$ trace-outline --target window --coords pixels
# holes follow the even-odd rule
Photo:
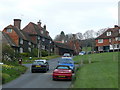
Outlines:
[[[23,39],[20,39],[20,44],[23,44]]]
[[[40,40],[40,36],[38,36],[38,40]]]
[[[119,28],[119,32],[120,34],[120,30]]]
[[[115,40],[118,41],[118,37],[115,37]]]
[[[98,39],[98,43],[103,43],[103,39]]]
[[[12,29],[7,29],[8,34],[9,33],[12,33]]]
[[[109,42],[111,42],[111,39],[109,39]]]
[[[28,48],[29,52],[31,52],[31,48],[30,47]]]
[[[49,42],[52,43],[52,41]]]
[[[43,45],[42,44],[42,49],[45,50],[45,46]]]
[[[42,41],[45,41],[45,38],[42,38]]]
[[[30,45],[31,45],[31,42],[27,43]]]
[[[41,30],[41,34],[43,34],[43,30]]]
[[[107,32],[107,36],[110,36],[111,34],[111,32]]]
[[[23,53],[23,48],[20,48],[20,53]]]
[[[118,41],[120,41],[120,37],[118,37]]]

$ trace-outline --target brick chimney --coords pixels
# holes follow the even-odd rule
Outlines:
[[[40,19],[37,23],[40,28],[41,26],[41,21]]]
[[[15,26],[20,29],[21,27],[21,19],[14,19],[14,26]]]
[[[43,26],[44,30],[46,30],[46,25]]]

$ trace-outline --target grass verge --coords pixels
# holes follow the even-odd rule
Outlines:
[[[77,72],[76,71],[75,79],[73,83],[73,88],[118,88],[118,52],[109,52],[111,53],[106,53],[92,54],[80,56],[77,56],[73,59],[76,61],[81,65],[82,64],[82,66],[80,66]],[[82,63],[81,62],[82,59]],[[119,53],[120,55],[120,52]]]
[[[3,73],[0,73],[0,74],[2,78],[2,84],[4,84],[13,80],[20,76],[21,74],[25,73],[25,72],[27,69],[27,67],[17,64],[17,62],[9,62],[11,61],[7,62],[8,61],[4,62],[4,64],[2,66],[1,72]]]
[[[54,55],[50,56],[43,57],[39,58],[37,57],[32,57],[32,59],[29,59],[29,57],[24,57],[23,60],[23,64],[32,63],[34,60],[43,59],[49,60],[54,58],[61,57],[58,55]]]

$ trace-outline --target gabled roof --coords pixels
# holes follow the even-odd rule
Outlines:
[[[38,35],[45,38],[49,39],[53,39],[51,37],[46,35],[46,33],[42,34],[41,35],[41,31],[44,31],[49,32],[43,29],[45,28],[43,28],[32,22],[30,22],[24,29],[23,27],[23,31],[27,32],[28,33],[30,34],[28,35]]]
[[[37,44],[32,40],[31,41],[29,34],[28,33],[23,31],[22,29],[21,31],[27,39],[29,41],[33,43],[33,44]]]
[[[25,39],[23,40],[27,40],[27,39],[21,31],[20,29],[12,25],[7,26],[5,29],[10,28],[14,30],[20,38]]]
[[[58,47],[71,50],[75,50],[73,49],[69,46],[65,44],[56,42],[53,43]]]
[[[2,43],[7,43],[11,45],[9,46],[13,46],[16,47],[14,46],[18,47],[20,47],[16,45],[14,41],[13,41],[11,37],[9,37],[9,35],[3,32],[2,33]]]
[[[120,27],[116,28],[111,28],[107,29],[104,33],[96,38],[97,39],[107,39],[120,36],[120,35],[119,31]],[[111,35],[109,36],[107,36],[107,32],[111,32]]]

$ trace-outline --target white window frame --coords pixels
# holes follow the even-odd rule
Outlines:
[[[42,38],[42,41],[45,41],[45,38]]]
[[[98,43],[103,43],[103,39],[98,39]]]
[[[42,35],[44,33],[42,29],[41,32]]]
[[[31,45],[31,42],[27,43],[30,45]]]
[[[107,36],[111,36],[111,31],[109,31],[108,33],[107,31]]]
[[[115,40],[118,41],[118,37],[115,37]]]
[[[12,33],[12,29],[8,28],[6,31],[6,32],[11,33]]]
[[[109,43],[110,42],[113,40],[109,39]]]
[[[118,37],[118,41],[120,41],[120,37]]]
[[[23,48],[20,48],[20,53],[23,53]]]
[[[31,48],[30,47],[28,48],[29,52],[31,52]]]
[[[23,39],[20,38],[20,44],[23,44]]]

